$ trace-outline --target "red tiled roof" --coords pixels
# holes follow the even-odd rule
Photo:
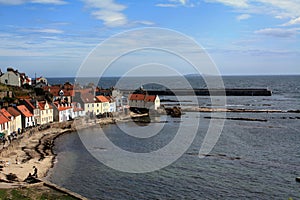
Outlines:
[[[144,100],[146,102],[154,102],[156,98],[156,96],[154,95],[147,95]]]
[[[1,111],[4,116],[9,119],[11,119],[12,115],[4,108],[2,108]]]
[[[72,106],[71,106],[67,104],[59,104],[58,102],[54,102],[54,104],[58,111],[64,111],[62,110],[72,109]]]
[[[25,105],[19,105],[21,106],[17,106],[18,110],[26,117],[30,117],[34,115],[27,109]]]
[[[98,101],[103,103],[104,102],[109,102],[109,99],[106,97],[102,95],[98,95],[100,96],[96,96],[96,100],[98,100]]]
[[[22,115],[21,114],[19,111],[12,107],[8,107],[7,109],[9,113],[15,117],[20,116],[18,115]]]
[[[129,100],[144,100],[145,99],[145,95],[143,94],[132,94],[129,96]]]
[[[0,111],[0,124],[5,124],[3,123],[9,122],[9,119],[4,116],[6,115],[3,115]]]
[[[39,109],[41,110],[45,110],[45,108],[46,102],[44,101],[40,101],[42,102],[38,102]],[[49,103],[48,105],[50,110],[52,107]]]

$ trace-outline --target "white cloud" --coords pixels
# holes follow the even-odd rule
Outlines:
[[[265,28],[267,29],[263,29],[255,31],[256,34],[259,34],[267,36],[279,37],[284,38],[296,36],[298,33],[299,35],[299,29],[289,29],[273,28]]]
[[[167,2],[165,3],[159,3],[154,6],[161,7],[168,7],[173,8],[181,6],[190,7],[194,7],[194,4],[192,3],[188,0],[167,0]]]
[[[101,20],[106,26],[113,27],[126,25],[128,22],[127,17],[121,12],[126,9],[126,6],[119,4],[114,2],[114,0],[83,0],[88,7],[94,9],[91,13],[95,18]]]
[[[64,31],[57,29],[33,29],[35,30],[31,30],[31,32],[44,33],[56,34],[60,34],[64,33]]]
[[[249,6],[247,0],[206,0],[206,2],[210,2],[215,3],[213,2],[217,3],[221,3],[225,5],[234,7],[239,8],[247,8]]]
[[[292,19],[290,21],[282,25],[283,26],[288,26],[300,24],[300,17]]]
[[[298,0],[205,0],[206,2],[217,3],[221,3],[225,5],[230,6],[236,9],[238,12],[254,14],[267,14],[273,16],[278,19],[290,18],[292,20],[300,17],[300,1]],[[289,21],[291,22],[285,23],[289,25],[295,21]],[[299,20],[296,20],[297,24]]]
[[[177,7],[179,6],[175,4],[171,4],[167,3],[169,4],[165,4],[159,3],[161,4],[157,4],[154,6],[161,7],[174,7],[172,8]]]
[[[61,5],[68,3],[62,0],[31,0],[31,3],[47,4],[50,4]]]
[[[34,3],[43,4],[47,4],[62,5],[68,3],[62,0],[0,0],[0,4],[11,5],[19,5],[27,3]]]
[[[243,14],[238,16],[237,17],[238,22],[239,21],[248,19],[252,16],[248,14]]]

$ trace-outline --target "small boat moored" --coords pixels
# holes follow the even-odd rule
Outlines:
[[[300,182],[300,177],[296,177],[296,181],[299,182]]]

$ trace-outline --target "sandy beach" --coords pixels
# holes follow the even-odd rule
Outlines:
[[[115,120],[111,118],[106,118],[102,119],[91,120],[87,122],[83,119],[77,119],[74,121],[65,122],[61,123],[56,122],[50,124],[50,127],[44,130],[38,130],[38,128],[33,128],[25,132],[17,139],[12,141],[12,143],[7,146],[5,145],[0,152],[0,158],[2,169],[0,172],[0,188],[8,188],[19,187],[29,185],[24,180],[28,177],[29,173],[34,174],[34,166],[37,170],[37,177],[42,180],[47,174],[49,170],[53,165],[55,157],[52,151],[52,148],[54,144],[54,140],[62,134],[73,132],[79,129],[82,129],[103,124],[115,123]],[[10,174],[16,176],[13,181],[9,176]]]

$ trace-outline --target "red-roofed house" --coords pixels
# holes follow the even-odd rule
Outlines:
[[[148,109],[157,110],[160,105],[160,100],[158,96],[157,95],[153,95],[137,94],[131,94],[129,97],[129,106],[132,108],[144,108]]]
[[[157,110],[160,106],[160,100],[158,96],[156,95],[146,95],[144,100],[145,104],[145,108],[153,110]]]
[[[143,104],[145,104],[144,99],[145,99],[145,95],[143,94],[131,94],[129,97],[129,102],[128,102],[130,107],[140,108],[144,108],[145,105]]]
[[[1,111],[0,113],[0,133],[4,133],[7,135],[11,134],[9,132],[9,121],[10,121]]]
[[[14,131],[18,133],[21,133],[22,127],[22,117],[20,112],[16,109],[12,107],[8,107],[7,110],[14,118],[13,127]]]
[[[17,106],[18,111],[21,113],[22,117],[22,128],[25,129],[29,127],[31,127],[35,125],[34,118],[33,112],[32,114],[28,109],[27,109],[25,105],[21,105]]]
[[[13,128],[14,121],[14,117],[4,108],[2,108],[0,112],[9,120],[8,125],[8,130],[7,128],[8,134],[9,135],[14,132],[14,126]]]
[[[53,117],[54,121],[63,122],[67,121],[72,119],[73,113],[73,108],[71,104],[69,103],[60,103],[57,101],[53,103],[52,102],[53,112]]]
[[[35,106],[34,113],[35,121],[37,125],[47,124],[48,123],[53,122],[53,109],[51,105],[46,101],[35,101]]]
[[[83,108],[82,109],[80,103],[75,102],[71,102],[73,103],[71,104],[73,109],[72,116],[73,119],[79,117],[81,117],[85,116],[85,112]]]
[[[97,115],[105,113],[108,113],[110,110],[110,106],[109,99],[102,95],[98,95],[100,96],[96,96],[95,99],[96,100],[95,103],[94,113]]]

